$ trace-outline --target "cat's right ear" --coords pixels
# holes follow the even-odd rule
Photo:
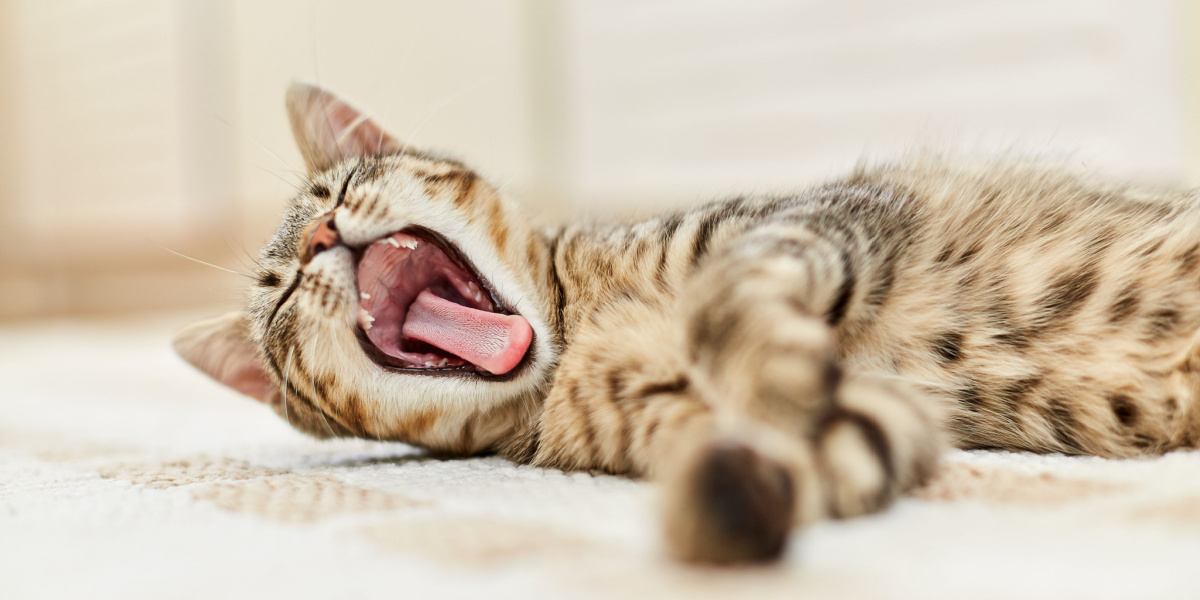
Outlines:
[[[381,127],[377,122],[328,91],[310,84],[292,83],[287,90],[286,101],[292,132],[310,175],[323,171],[348,158],[403,152],[403,145]]]
[[[242,313],[231,313],[226,315],[194,324],[177,335],[173,342],[174,349],[187,362],[219,382],[244,394],[271,405],[279,404],[281,396],[280,391],[270,378],[249,333],[249,323]]]

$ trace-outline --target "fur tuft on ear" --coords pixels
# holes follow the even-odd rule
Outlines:
[[[289,86],[286,96],[287,108],[293,134],[310,174],[321,172],[348,158],[398,152],[402,151],[403,146],[372,119],[326,90],[309,84],[294,83]]]
[[[270,378],[250,337],[248,323],[245,316],[240,313],[231,313],[226,315],[194,324],[177,335],[173,343],[174,350],[187,362],[214,379],[244,394],[271,405],[277,405],[280,400],[280,390]]]

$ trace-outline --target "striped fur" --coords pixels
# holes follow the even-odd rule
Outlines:
[[[415,152],[379,132],[354,135],[388,143],[333,158],[298,131],[312,170],[308,188],[292,202],[277,234],[266,246],[247,312],[188,331],[179,346],[186,357],[234,386],[234,373],[263,373],[274,392],[259,395],[298,427],[317,435],[349,435],[404,441],[459,456],[493,451],[522,463],[652,477],[663,481],[664,523],[669,548],[683,559],[720,562],[762,560],[778,555],[793,524],[876,511],[932,474],[941,448],[953,445],[1123,457],[1195,446],[1200,435],[1200,413],[1195,400],[1200,368],[1200,206],[1194,193],[1102,185],[1085,176],[1028,165],[996,164],[973,167],[924,158],[856,171],[843,179],[788,196],[732,199],[633,223],[534,228],[485,179],[458,162]],[[497,382],[384,372],[364,356],[355,339],[356,296],[352,255],[344,247],[323,253],[301,268],[296,247],[303,227],[330,211],[351,246],[414,224],[434,230],[458,245],[535,330],[532,366],[516,379]],[[230,340],[240,335],[259,355],[258,371],[231,362]]]

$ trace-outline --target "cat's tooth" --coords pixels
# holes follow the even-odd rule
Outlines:
[[[433,366],[433,363],[430,361],[425,361],[424,364],[425,367],[429,368]]]
[[[472,292],[470,286],[470,282],[464,280],[452,272],[445,272],[446,275],[450,282],[458,293],[464,298],[472,298]]]
[[[469,296],[471,298],[477,303],[482,304],[483,300],[482,292],[479,286],[473,281],[467,281],[467,289],[471,292]]]
[[[397,243],[397,247],[401,247],[407,249],[412,250],[416,249],[418,244],[417,239],[409,238]]]
[[[369,293],[368,293],[364,291],[360,293],[360,299],[365,301],[366,300],[370,300],[371,297]]]
[[[398,249],[402,247],[400,243],[392,237],[388,237],[387,239],[386,237],[386,242],[393,246],[394,248]]]
[[[372,327],[375,319],[366,309],[360,308],[358,315],[358,323],[365,331],[369,331]]]

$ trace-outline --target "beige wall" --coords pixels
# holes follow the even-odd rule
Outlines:
[[[1177,180],[1186,170],[1185,125],[1190,106],[1182,99],[1182,85],[1192,74],[1181,61],[1187,33],[1178,11],[1196,4],[1183,0],[1057,0],[853,2],[766,2],[662,0],[568,0],[562,36],[573,59],[566,72],[566,125],[571,134],[568,193],[585,211],[622,211],[746,192],[789,191],[808,182],[838,175],[862,158],[890,159],[915,147],[978,154],[1029,154],[1081,164],[1107,176]]]
[[[1020,140],[1033,149],[1080,150],[1091,167],[1200,183],[1200,7],[1190,0],[1023,0],[949,3],[935,0],[812,3],[666,0],[424,0],[384,1],[184,0],[0,0],[0,224],[0,318],[202,305],[236,306],[243,282],[238,276],[181,259],[175,251],[239,271],[251,270],[251,255],[270,231],[302,168],[282,108],[283,89],[294,78],[322,83],[372,112],[402,139],[462,156],[543,216],[641,212],[737,192],[783,191],[841,171],[864,154],[887,155],[909,146]]]
[[[1183,89],[1183,101],[1186,107],[1187,123],[1187,146],[1188,184],[1200,187],[1200,2],[1188,1],[1179,2],[1178,12],[1179,22],[1182,32],[1182,70],[1181,85]]]
[[[283,90],[292,79],[318,81],[373,112],[404,140],[454,151],[516,192],[528,187],[531,175],[525,5],[519,1],[287,2],[280,0],[113,0],[108,2],[0,0],[0,104],[6,143],[0,161],[0,209],[7,233],[0,237],[0,318],[84,312],[106,312],[197,304],[237,305],[242,278],[180,258],[178,252],[238,271],[251,271],[251,254],[268,235],[303,168],[291,140],[283,107]]]
[[[5,71],[0,89],[5,105],[3,128],[7,154],[0,166],[0,203],[7,247],[0,259],[0,316],[119,310],[186,303],[229,277],[187,268],[163,248],[208,255],[221,243],[209,233],[222,228],[237,191],[227,129],[209,127],[207,109],[227,107],[232,94],[217,56],[228,43],[222,3],[121,0],[112,2],[9,0],[0,3]]]

